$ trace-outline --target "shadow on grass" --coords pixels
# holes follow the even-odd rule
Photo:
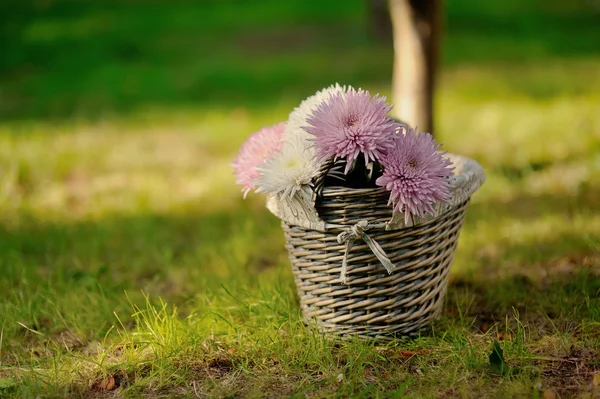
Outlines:
[[[143,292],[185,309],[223,294],[221,284],[251,290],[259,288],[269,289],[263,273],[281,273],[289,286],[293,284],[278,220],[266,210],[249,202],[235,208],[209,214],[112,216],[101,220],[56,224],[25,218],[18,227],[5,227],[0,230],[0,256],[3,273],[0,288],[4,316],[7,320],[20,321],[34,329],[49,330],[88,318],[86,334],[102,334],[112,325],[113,313],[130,314],[131,306],[123,295],[125,291],[136,305],[144,301]],[[467,297],[473,296],[469,315],[497,323],[515,310],[522,314],[555,315],[567,324],[589,318],[600,321],[600,303],[599,256],[576,230],[565,230],[534,239],[497,240],[495,253],[480,252],[477,248],[466,248],[474,266],[470,275],[458,275],[449,287],[449,298],[462,296],[464,300],[460,306],[468,305]],[[477,234],[479,220],[490,223],[510,217],[530,221],[564,213],[563,198],[550,196],[523,196],[506,203],[483,203],[471,205],[464,228],[467,235]],[[597,208],[597,196],[595,192],[581,198],[577,212],[591,212]]]
[[[600,48],[594,39],[600,32],[600,8],[595,1],[578,0],[567,3],[524,1],[512,0],[500,2],[484,2],[474,3],[467,0],[457,0],[448,4],[446,19],[448,35],[445,51],[446,62],[450,64],[465,62],[481,62],[498,60],[522,62],[557,57],[577,57],[589,55],[598,55]]]
[[[557,333],[567,334],[590,333],[582,330],[582,322],[589,323],[600,323],[600,259],[583,258],[578,262],[574,262],[569,271],[563,271],[538,279],[516,274],[501,278],[485,278],[481,276],[472,279],[461,277],[453,279],[449,286],[444,313],[443,324],[460,324],[468,326],[475,332],[485,332],[494,326],[499,327],[499,332],[503,332],[507,328],[515,332],[518,328],[517,323],[526,324],[533,339]]]
[[[75,325],[81,328],[82,335],[101,338],[115,321],[114,313],[128,321],[132,311],[132,305],[142,306],[148,294],[155,303],[159,297],[187,312],[190,305],[203,303],[223,294],[221,285],[251,287],[255,286],[265,272],[271,274],[282,261],[283,240],[277,220],[268,217],[267,212],[251,212],[246,205],[234,210],[208,214],[115,216],[96,221],[75,222],[66,224],[48,223],[32,219],[15,228],[0,227],[0,260],[2,275],[0,282],[0,319],[8,321],[4,334],[8,338],[18,330],[17,321],[39,332],[48,333]]]
[[[172,306],[193,308],[198,324],[211,305],[220,312],[230,312],[223,287],[249,293],[245,299],[264,297],[263,314],[252,313],[250,307],[238,306],[232,311],[240,323],[247,323],[248,341],[260,340],[261,325],[271,323],[272,302],[277,295],[273,275],[278,275],[290,289],[285,292],[286,297],[292,297],[293,280],[283,247],[283,236],[277,220],[262,207],[249,201],[235,207],[214,213],[190,212],[185,215],[155,215],[112,216],[96,221],[51,224],[40,220],[23,220],[20,226],[0,228],[0,266],[4,276],[0,281],[0,319],[6,320],[3,330],[7,365],[18,364],[31,356],[31,362],[47,363],[57,354],[72,353],[76,356],[88,356],[81,338],[94,342],[103,338],[116,322],[115,313],[123,324],[116,328],[133,329],[132,304],[144,308],[145,297],[139,291],[163,298]],[[544,347],[544,336],[555,341],[561,337],[570,337],[568,355],[586,362],[586,370],[597,370],[597,348],[584,346],[591,340],[599,338],[597,326],[600,321],[600,260],[574,244],[581,238],[576,231],[546,236],[539,244],[545,248],[536,255],[538,264],[532,265],[531,251],[532,243],[526,240],[505,245],[498,256],[477,259],[478,267],[471,275],[458,275],[450,282],[444,313],[437,325],[435,337],[405,345],[424,345],[430,352],[432,347],[454,345],[457,352],[472,339],[476,346],[489,339],[505,339],[512,354],[532,356],[538,348],[542,356],[555,356],[551,348]],[[523,268],[545,268],[552,265],[557,256],[570,256],[573,260],[568,268],[538,279],[512,268],[503,273],[490,273],[501,266],[507,255],[514,264]],[[147,363],[135,361],[109,367],[113,376],[126,386],[130,383],[144,384]],[[473,204],[464,228],[470,234],[477,230],[476,220],[490,214],[490,207],[496,210],[495,217],[506,217],[514,203]],[[381,354],[368,365],[385,371],[392,365],[402,373],[411,373],[411,363],[393,347],[383,358]],[[219,372],[214,378],[218,382],[238,368],[233,360],[196,370],[184,358],[192,377]],[[59,380],[49,388],[62,392],[82,392],[82,398],[89,394],[89,385],[66,386]],[[549,204],[559,200],[551,196],[525,197],[513,201]],[[488,365],[478,359],[466,368],[478,379]],[[417,355],[414,361],[433,366],[442,359],[433,355]],[[578,372],[569,378],[562,391],[569,393],[573,382],[588,376]],[[298,338],[280,339],[277,330],[275,342],[291,349]],[[287,321],[302,329],[297,313],[286,313]],[[244,355],[235,351],[225,357],[244,363]],[[294,372],[308,372],[311,365],[300,362]],[[547,216],[548,208],[541,208],[537,215],[527,212],[530,218]],[[559,373],[561,368],[543,366],[544,373]],[[341,349],[336,362],[352,356]],[[537,349],[518,349],[534,341]],[[557,380],[549,374],[543,376],[544,383]],[[249,358],[264,356],[260,353]]]
[[[179,108],[269,108],[286,98],[295,104],[318,89],[336,81],[348,84],[387,86],[392,78],[392,44],[378,42],[370,33],[364,0],[340,1],[296,0],[283,5],[274,1],[243,3],[235,1],[215,2],[163,1],[145,5],[126,1],[81,2],[55,0],[44,2],[25,1],[0,5],[0,38],[5,47],[0,62],[0,83],[3,87],[3,98],[0,102],[0,119],[11,120],[23,118],[56,119],[79,117],[95,120],[156,107]],[[449,2],[447,12],[447,35],[444,42],[445,65],[502,61],[545,60],[558,57],[581,57],[598,55],[597,38],[600,34],[600,15],[587,4],[574,2],[559,8],[533,1],[481,2],[475,4],[465,0]]]
[[[490,200],[472,203],[468,209],[462,233],[468,236],[458,261],[474,265],[471,271],[460,271],[454,275],[449,287],[446,313],[450,320],[466,318],[467,323],[480,332],[494,324],[517,329],[517,321],[528,323],[532,333],[538,336],[555,333],[576,333],[583,321],[600,323],[600,238],[596,234],[597,228],[578,228],[590,216],[595,215],[600,206],[600,187],[584,186],[576,196],[569,196],[545,193],[537,195],[523,193],[509,200]]]
[[[61,224],[57,223],[49,224],[33,219],[24,222],[20,228],[0,228],[0,258],[22,261],[34,269],[67,272],[71,278],[79,272],[83,273],[103,268],[109,273],[136,272],[141,280],[157,277],[164,278],[180,265],[191,268],[194,264],[205,273],[222,273],[222,268],[213,268],[206,257],[213,255],[224,260],[237,254],[227,253],[234,246],[238,246],[241,264],[229,265],[236,268],[243,268],[243,272],[253,272],[252,268],[261,266],[252,262],[257,252],[274,253],[265,249],[265,235],[270,238],[278,232],[278,222],[267,216],[266,211],[252,214],[243,208],[233,211],[181,216],[152,214],[129,216],[110,216],[98,221],[86,221]],[[281,238],[277,243],[282,244]]]

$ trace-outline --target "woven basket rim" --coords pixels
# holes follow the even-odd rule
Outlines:
[[[475,191],[482,185],[486,177],[482,168],[475,160],[455,154],[448,153],[444,154],[454,163],[454,174],[451,178],[450,185],[451,199],[445,202],[439,202],[434,205],[433,212],[427,215],[412,217],[406,222],[402,212],[395,212],[385,228],[390,231],[418,225],[438,217],[454,207],[459,205],[470,198]],[[309,186],[306,186],[296,192],[293,198],[283,197],[276,195],[269,195],[267,199],[267,207],[275,216],[289,224],[323,232],[332,227],[321,218],[316,209],[316,196]],[[340,186],[330,186],[323,189],[323,197],[345,196],[380,195],[386,191],[385,187],[365,188],[352,188]]]
[[[382,192],[388,192],[384,187],[360,188],[353,188],[342,186],[327,186],[323,188],[322,195],[324,197],[336,195],[340,192],[347,192],[352,193],[358,195],[365,195]]]

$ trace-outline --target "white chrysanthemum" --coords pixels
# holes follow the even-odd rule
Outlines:
[[[311,143],[306,141],[300,135],[285,141],[280,152],[275,155],[264,164],[257,168],[262,175],[254,181],[258,193],[269,193],[292,197],[304,185],[308,185],[319,170],[319,166],[315,160],[315,150],[311,147]]]
[[[301,128],[306,125],[306,121],[311,115],[314,110],[324,101],[328,99],[331,95],[335,95],[339,93],[344,93],[348,90],[346,86],[340,86],[337,82],[335,84],[321,90],[301,102],[302,103],[290,113],[287,125],[283,135],[283,140],[287,140],[293,137],[298,136],[302,137],[306,140],[312,137]]]

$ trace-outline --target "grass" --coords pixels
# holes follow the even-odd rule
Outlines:
[[[335,79],[389,94],[390,46],[367,36],[362,3],[289,2],[289,9],[267,0],[252,7],[226,2],[152,4],[143,8],[134,2],[78,3],[55,1],[15,6],[0,35],[15,35],[0,62],[0,293],[0,397],[500,397],[591,397],[599,393],[600,349],[600,149],[600,87],[597,16],[582,2],[564,6],[517,1],[469,7],[459,0],[448,3],[448,33],[437,105],[438,137],[447,150],[479,160],[489,177],[470,205],[453,266],[445,309],[432,334],[384,345],[329,341],[302,325],[296,293],[278,222],[266,209],[258,194],[243,201],[228,166],[245,137],[261,126],[282,120],[301,99]],[[487,358],[498,339],[511,373],[495,375]]]

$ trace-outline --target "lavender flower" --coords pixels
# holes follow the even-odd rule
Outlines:
[[[236,183],[243,186],[242,190],[245,199],[248,192],[255,188],[254,180],[258,178],[262,175],[256,168],[263,164],[276,153],[280,151],[282,143],[281,139],[285,126],[284,122],[279,124],[263,128],[248,137],[242,146],[237,156],[232,165],[236,176]]]
[[[348,173],[360,153],[364,154],[366,164],[370,161],[381,160],[393,143],[393,137],[399,125],[386,115],[393,108],[385,102],[385,98],[377,95],[371,99],[369,92],[361,89],[357,91],[353,88],[349,88],[346,93],[333,93],[314,110],[307,120],[308,125],[303,128],[315,137],[310,141],[314,141],[317,152],[317,161],[322,162],[332,158],[336,159],[345,158],[347,162],[344,174]]]
[[[382,176],[377,179],[376,184],[387,189],[391,194],[387,205],[394,204],[394,212],[404,212],[406,224],[409,220],[410,215],[422,215],[428,212],[433,212],[433,205],[438,201],[444,201],[450,199],[449,184],[449,178],[452,174],[452,163],[449,159],[442,157],[445,153],[437,151],[440,147],[429,133],[420,133],[415,129],[409,129],[394,136],[393,147],[382,161],[384,172]]]

